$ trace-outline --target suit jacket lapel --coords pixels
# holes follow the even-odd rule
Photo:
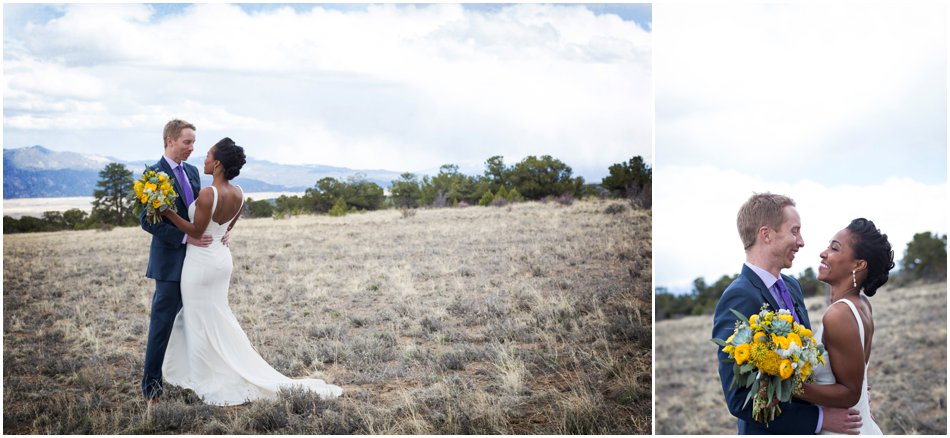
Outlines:
[[[752,284],[758,289],[763,299],[763,302],[768,302],[770,310],[774,311],[781,308],[761,279],[753,270],[744,264],[743,263],[742,275],[747,277]]]
[[[190,220],[188,213],[188,207],[185,203],[182,185],[174,171],[163,156],[159,161],[159,168],[173,179],[173,187],[179,196],[176,202],[177,213],[185,219]],[[187,170],[184,166],[186,177],[190,180]]]

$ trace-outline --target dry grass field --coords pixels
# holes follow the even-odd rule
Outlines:
[[[344,397],[325,401],[304,392],[286,392],[278,399],[224,408],[203,405],[192,392],[168,387],[161,403],[148,408],[139,389],[153,282],[144,278],[150,236],[139,228],[12,235],[3,238],[3,432],[7,434],[273,434],[500,434],[651,433],[651,275],[652,263],[651,214],[619,201],[585,201],[566,206],[555,203],[524,203],[507,207],[422,210],[411,216],[392,210],[334,218],[323,216],[242,220],[232,234],[234,265],[230,306],[262,356],[278,370],[292,377],[316,377],[344,387]]]
[[[873,416],[885,435],[914,434],[947,435],[947,283],[922,284],[896,289],[884,287],[871,299],[875,318],[875,335],[869,371]],[[712,316],[698,316],[656,323],[656,434],[736,434],[736,424],[724,402],[717,372],[715,354],[716,345],[711,342]],[[817,297],[806,300],[813,326],[820,321],[827,304],[826,298]]]

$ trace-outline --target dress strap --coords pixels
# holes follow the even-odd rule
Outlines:
[[[240,185],[235,185],[235,187],[239,190],[241,194],[240,196],[241,202],[239,206],[238,212],[240,213],[242,206],[243,208],[244,201],[243,190]]]
[[[837,301],[836,300],[835,304],[839,302],[844,302],[848,305],[852,312],[857,322],[861,343],[862,351],[863,353],[865,343],[864,342],[864,326],[859,313],[854,304],[849,300],[845,299],[841,299]]]
[[[229,226],[229,230],[233,225],[235,221],[240,215],[243,207],[244,201],[243,190],[240,186],[236,185],[235,186],[240,192],[240,197],[241,201],[239,207],[237,211],[232,219],[228,221]]]
[[[210,215],[213,216],[214,212],[215,212],[218,199],[218,194],[217,190],[215,186],[211,185],[210,187],[212,188],[213,192],[213,202],[211,211]]]

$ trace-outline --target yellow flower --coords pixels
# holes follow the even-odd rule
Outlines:
[[[157,189],[157,185],[152,183],[146,183],[145,185],[145,189],[147,190],[156,191]]]
[[[768,336],[765,332],[761,331],[756,331],[753,337],[754,341],[760,341],[765,342],[768,340]]]
[[[730,355],[734,352],[735,347],[732,345],[728,345],[724,347],[722,351]]]
[[[749,359],[751,351],[751,346],[748,344],[742,344],[735,347],[735,359],[737,364],[741,365]]]
[[[800,347],[804,345],[801,338],[797,334],[793,333],[789,333],[787,337],[790,345],[792,342],[797,343]]]
[[[800,374],[802,378],[802,379],[806,379],[811,373],[811,365],[809,362],[805,362],[803,366],[801,367]]]
[[[787,360],[783,360],[780,364],[779,369],[779,375],[782,380],[788,379],[794,372],[791,361]]]
[[[799,332],[800,336],[805,337],[812,338],[813,334],[811,330],[802,326],[801,325],[801,329]]]
[[[156,198],[152,200],[152,207],[156,209],[160,208],[161,206],[161,200],[157,198]]]
[[[788,349],[789,345],[789,341],[788,338],[772,333],[774,334],[771,335],[773,343],[777,345],[779,348],[784,349]]]
[[[157,177],[159,178],[159,182],[165,182],[167,180],[167,176],[165,174],[161,174]]]
[[[794,319],[792,315],[790,314],[781,314],[778,318],[789,323],[793,323],[794,321]]]
[[[750,316],[749,320],[750,326],[755,326],[758,324],[759,316],[758,314],[754,314]]]
[[[770,375],[778,375],[779,371],[779,367],[782,360],[778,354],[768,348],[768,344],[764,342],[756,342],[752,344],[751,362],[753,363],[763,372]]]

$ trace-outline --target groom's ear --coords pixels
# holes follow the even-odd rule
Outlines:
[[[764,243],[770,243],[770,230],[768,226],[761,226],[757,231],[758,240]]]

